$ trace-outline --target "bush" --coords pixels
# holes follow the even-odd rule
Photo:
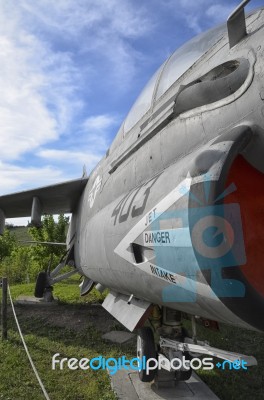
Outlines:
[[[8,278],[10,283],[23,283],[34,282],[39,271],[39,267],[38,263],[33,260],[31,253],[31,249],[27,247],[18,247],[14,249],[10,256],[4,259],[0,266],[0,274]]]
[[[1,237],[0,235],[0,264],[5,258],[10,256],[13,250],[17,245],[17,243],[15,235],[11,233],[10,232],[8,229],[5,229],[4,233]]]
[[[11,233],[6,229],[3,236],[0,239],[0,276],[6,276],[9,280],[10,283],[24,283],[35,282],[36,279],[39,272],[47,269],[51,262],[51,271],[59,262],[61,257],[65,252],[65,246],[43,245],[39,244],[28,247],[24,246],[18,246],[15,235]],[[60,215],[56,224],[52,215],[45,215],[42,220],[42,228],[29,228],[29,232],[35,242],[65,242],[69,218]]]

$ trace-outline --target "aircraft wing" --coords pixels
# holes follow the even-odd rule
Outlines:
[[[52,214],[69,213],[73,211],[76,206],[81,195],[88,181],[88,177],[86,177],[53,185],[6,195],[0,196],[0,201],[1,219],[19,217],[26,217],[31,215],[32,223],[39,223],[42,214]]]

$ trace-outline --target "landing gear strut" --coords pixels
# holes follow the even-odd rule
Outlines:
[[[164,385],[173,384],[190,379],[192,372],[192,368],[197,369],[194,365],[201,360],[196,359],[202,355],[205,355],[228,361],[230,363],[236,362],[241,363],[246,362],[247,366],[257,365],[257,361],[254,357],[227,351],[209,346],[209,342],[197,340],[196,327],[196,319],[192,316],[192,339],[188,334],[181,322],[181,313],[177,311],[163,307],[154,306],[152,316],[148,319],[151,327],[142,328],[139,332],[137,348],[137,357],[142,358],[145,354],[146,358],[154,358],[156,361],[157,368],[149,371],[149,375],[144,371],[139,372],[140,381],[147,382],[154,380],[157,387]]]
[[[177,311],[169,309],[164,306],[161,310],[158,306],[154,306],[150,323],[151,327],[144,327],[139,330],[137,341],[137,356],[140,360],[144,355],[147,359],[152,358],[156,360],[160,360],[160,363],[163,368],[163,372],[157,369],[149,370],[148,375],[145,370],[139,371],[139,377],[142,382],[151,382],[154,378],[157,385],[162,381],[173,381],[175,382],[188,380],[191,376],[192,370],[190,367],[188,370],[183,367],[180,369],[172,372],[166,368],[166,359],[169,363],[174,358],[182,358],[184,355],[186,360],[191,360],[190,354],[186,351],[178,351],[172,348],[161,348],[159,339],[162,335],[179,340],[182,343],[187,335],[186,330],[182,327],[181,318],[181,313]]]
[[[168,382],[168,379],[176,383],[180,381],[185,381],[191,378],[192,372],[192,368],[187,369],[183,366],[179,369],[173,371],[169,368],[168,370],[166,367],[166,360],[168,360],[170,365],[171,360],[176,359],[176,358],[181,360],[184,356],[186,361],[190,361],[192,357],[188,351],[179,351],[175,349],[169,348],[162,348],[161,346],[160,339],[163,335],[170,338],[178,341],[182,343],[188,336],[187,330],[183,327],[182,322],[182,316],[181,312],[166,307],[162,307],[162,313],[161,326],[157,329],[159,336],[159,342],[158,346],[159,350],[159,356],[165,363],[163,366],[164,371],[158,371],[155,382],[158,387],[162,382]]]
[[[51,261],[47,272],[43,271],[39,273],[36,282],[34,295],[38,298],[44,298],[45,302],[50,302],[54,300],[52,292],[54,287],[52,285],[58,282],[68,278],[74,274],[78,272],[74,265],[73,257],[74,257],[73,247],[61,258],[60,262],[54,270],[50,272]],[[73,270],[60,275],[59,274],[61,270],[66,265],[71,266],[74,268]]]

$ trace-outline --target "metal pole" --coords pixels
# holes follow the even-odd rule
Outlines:
[[[7,340],[7,287],[8,283],[7,282],[7,278],[3,277],[5,278],[2,278],[2,306],[1,310],[2,318],[2,340]]]

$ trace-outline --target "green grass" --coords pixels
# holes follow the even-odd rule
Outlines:
[[[258,362],[257,366],[248,367],[248,370],[220,370],[216,368],[211,371],[198,370],[197,373],[201,378],[214,392],[221,400],[246,400],[250,399],[257,400],[264,400],[264,335],[261,333],[250,331],[244,329],[232,327],[224,325],[220,325],[220,331],[213,331],[198,325],[197,328],[198,339],[208,340],[211,346],[237,353],[254,356]],[[188,320],[185,324],[191,333],[191,325]],[[218,359],[215,359],[215,365]]]
[[[107,292],[101,293],[94,289],[86,296],[80,298],[80,290],[79,285],[81,281],[79,280],[79,275],[64,282],[61,282],[54,285],[53,296],[58,299],[59,303],[68,304],[78,304],[95,303],[97,302],[102,303],[104,299]],[[34,293],[35,283],[31,283],[29,284],[13,285],[11,288],[11,293],[13,298],[16,299],[19,295],[23,295],[32,296]]]
[[[62,357],[72,357],[81,358],[85,357],[92,358],[100,355],[116,357],[124,352],[116,346],[105,345],[102,341],[97,331],[90,328],[83,333],[77,333],[67,329],[43,325],[43,321],[36,318],[27,320],[25,318],[21,323],[26,343],[46,389],[52,400],[74,399],[79,400],[91,399],[114,400],[115,397],[111,390],[109,379],[105,371],[84,371],[80,370],[74,371],[67,369],[57,370],[51,370],[51,362],[52,356],[56,353],[60,353]],[[9,323],[8,342],[0,342],[1,357],[0,364],[1,371],[0,384],[0,391],[2,398],[6,400],[43,399],[43,396],[30,366],[16,329],[11,320]]]
[[[21,328],[30,353],[48,393],[52,400],[87,400],[91,399],[112,400],[116,399],[115,395],[111,389],[109,377],[106,371],[79,370],[73,371],[66,368],[62,370],[51,370],[51,364],[52,356],[56,353],[60,353],[62,357],[75,357],[79,359],[83,357],[91,358],[101,355],[105,357],[119,357],[125,353],[132,357],[133,349],[129,350],[123,346],[110,344],[102,340],[101,333],[89,323],[84,329],[73,329],[69,327],[55,326],[36,309],[35,315],[31,312],[27,315],[26,309],[17,307]],[[8,321],[8,341],[0,342],[0,399],[9,400],[40,400],[44,398],[26,355],[10,309]],[[95,290],[88,296],[77,303],[77,296],[79,292],[78,285],[69,284],[58,284],[54,292],[55,296],[60,296],[61,303],[56,307],[61,307],[62,316],[69,311],[77,312],[80,307],[87,307],[87,318],[89,314],[89,304],[103,299],[103,295],[98,295]],[[11,286],[11,292],[14,300],[21,294],[32,295],[34,288],[33,284]]]
[[[102,340],[96,313],[97,307],[91,312],[92,303],[103,301],[104,296],[93,290],[87,297],[79,298],[78,278],[74,277],[66,283],[60,283],[54,286],[54,295],[59,298],[59,305],[53,310],[61,310],[61,318],[66,317],[67,313],[77,313],[82,311],[82,317],[88,313],[81,330],[71,325],[59,326],[50,318],[44,317],[36,309],[36,313],[31,310],[30,314],[23,312],[23,308],[18,309],[21,328],[30,352],[45,386],[52,400],[85,400],[89,399],[114,400],[115,396],[111,389],[108,374],[104,371],[91,371],[51,370],[51,359],[53,354],[58,353],[65,357],[90,358],[102,355],[106,357],[118,357],[125,354],[128,358],[134,357],[136,353],[135,344],[131,343],[130,347],[111,344]],[[221,326],[220,332],[213,332],[198,325],[198,337],[202,340],[207,339],[212,346],[248,355],[254,355],[258,361],[258,366],[250,368],[246,371],[224,371],[216,369],[209,371],[197,371],[201,377],[221,400],[245,399],[264,400],[264,338],[263,334],[225,326]],[[9,400],[33,400],[44,399],[26,356],[11,313],[8,322],[8,342],[0,342],[0,399]],[[16,298],[21,294],[32,295],[34,290],[34,284],[11,286],[12,297]],[[123,329],[114,320],[110,329]],[[186,328],[190,331],[190,321],[185,321]]]

